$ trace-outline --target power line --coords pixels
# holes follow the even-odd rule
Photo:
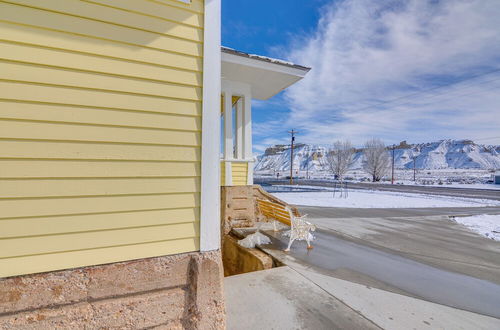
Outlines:
[[[371,105],[363,107],[356,109],[351,109],[348,111],[361,111],[386,104],[389,104],[398,101],[417,96],[421,96],[422,94],[437,90],[444,88],[448,88],[455,85],[487,75],[494,74],[492,73],[500,72],[500,69],[497,69],[475,75],[446,85],[443,85],[421,90],[417,92],[405,95],[390,100],[384,101],[380,101],[376,104]],[[433,97],[449,93],[447,90],[444,94],[430,95]],[[500,78],[491,80],[494,81],[499,80]],[[480,82],[484,84],[486,82]]]
[[[500,86],[492,86],[494,87],[490,87],[487,89],[482,89],[477,91],[469,92],[471,93],[460,94],[453,96],[453,98],[457,98],[465,96],[475,95],[476,94],[485,92],[500,88]],[[432,95],[426,99],[441,96],[447,94],[452,94],[458,90],[454,90],[452,91],[447,91],[444,93]],[[500,78],[496,78],[498,79],[494,79],[487,81],[486,81],[480,84],[475,85],[475,86],[482,85],[482,84],[500,80]],[[450,100],[450,98],[446,98],[448,99],[441,99],[439,102]],[[410,102],[400,104],[396,106],[399,106],[404,105],[410,103]],[[466,87],[470,87],[468,86],[463,86]],[[387,108],[390,109],[392,108]]]

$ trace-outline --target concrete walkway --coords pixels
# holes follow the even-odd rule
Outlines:
[[[456,309],[334,278],[294,264],[294,267],[281,267],[268,270],[244,274],[225,278],[225,285],[227,324],[229,330],[304,329],[450,329],[500,329],[500,319],[498,319]]]
[[[305,329],[379,329],[373,323],[356,312],[329,293],[299,273],[288,267],[280,267],[268,270],[249,273],[225,278],[225,289],[227,324],[228,330]]]
[[[320,230],[315,233],[314,249],[310,251],[306,249],[304,242],[296,242],[288,254],[282,251],[286,246],[282,240],[273,239],[273,244],[262,246],[265,252],[271,255],[281,262],[297,270],[302,269],[309,269],[330,277],[339,278],[364,285],[423,299],[428,301],[494,317],[500,318],[500,285],[487,281],[434,267],[394,254],[351,242],[335,236],[324,230]],[[280,237],[272,232],[266,232],[275,237]]]

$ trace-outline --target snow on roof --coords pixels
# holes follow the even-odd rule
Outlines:
[[[249,58],[267,62],[286,66],[306,71],[309,71],[311,68],[300,65],[287,61],[282,60],[254,54],[251,54],[240,51],[230,48],[222,46],[221,48],[222,52],[235,55]]]

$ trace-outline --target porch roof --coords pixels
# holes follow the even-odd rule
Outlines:
[[[222,47],[222,79],[225,80],[245,83],[250,85],[252,90],[252,97],[261,100],[265,100],[277,94],[301,79],[309,72],[310,68],[288,62],[266,57],[244,53],[230,48]]]

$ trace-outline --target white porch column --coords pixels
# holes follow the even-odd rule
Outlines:
[[[225,175],[225,179],[224,186],[232,186],[232,168],[230,160],[232,160],[234,155],[233,146],[233,130],[232,107],[232,93],[226,90],[224,94],[224,157]]]
[[[243,147],[244,141],[243,133],[244,129],[244,115],[243,101],[241,97],[236,104],[236,159],[240,159],[240,160],[244,158],[244,145]]]
[[[252,148],[252,122],[251,118],[252,114],[251,103],[251,94],[246,94],[243,99],[244,100],[243,123],[243,136],[244,146],[243,150],[244,150],[243,155],[244,159],[252,159],[253,155]]]
[[[233,159],[233,130],[232,107],[232,96],[231,92],[227,91],[224,94],[224,159],[227,160]]]
[[[251,93],[246,93],[243,98],[244,105],[243,112],[243,139],[244,143],[243,150],[243,158],[248,161],[248,173],[247,184],[252,186],[253,182],[253,155],[252,130],[252,119],[251,98]]]

